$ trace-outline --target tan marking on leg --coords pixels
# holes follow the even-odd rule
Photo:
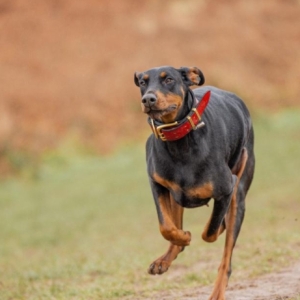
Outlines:
[[[221,225],[217,231],[213,234],[209,236],[207,236],[207,233],[211,220],[212,217],[210,217],[210,218],[206,225],[205,226],[204,230],[202,234],[202,239],[207,242],[210,243],[215,242],[218,238],[220,234],[222,234],[225,229],[223,224]]]
[[[248,159],[248,153],[246,148],[243,148],[240,160],[237,165],[232,168],[232,173],[236,175],[237,175],[238,179],[240,179],[241,178],[244,171],[245,166]]]
[[[236,184],[229,210],[226,217],[226,237],[224,250],[222,259],[221,263],[219,267],[218,274],[214,287],[210,300],[215,299],[225,299],[225,291],[227,286],[228,280],[228,273],[230,265],[230,259],[231,259],[234,242],[234,236],[233,238],[237,207],[236,200],[237,184]]]
[[[230,266],[230,262],[232,255],[234,244],[234,232],[237,213],[237,203],[236,194],[238,189],[238,185],[244,171],[244,170],[248,157],[247,151],[245,147],[242,153],[240,166],[237,172],[237,177],[238,177],[237,181],[235,185],[233,194],[229,210],[225,218],[226,226],[226,237],[224,250],[222,260],[219,269],[217,279],[215,283],[213,292],[209,299],[212,300],[225,299],[225,292],[228,282],[228,274]]]
[[[236,175],[237,175],[238,179],[239,179],[239,181],[242,176],[248,159],[248,153],[246,148],[243,148],[242,156],[241,159],[242,159],[240,168],[239,169],[239,170]]]
[[[175,221],[182,218],[183,209],[180,205],[176,203],[171,194],[167,194],[169,195],[159,196],[158,199],[160,208],[162,213],[163,221],[160,225],[160,230],[165,239],[169,240],[172,243],[176,245],[183,246],[189,245],[191,237],[190,233],[177,229],[182,227],[182,224]],[[156,173],[154,173],[153,178],[156,182],[170,190],[176,191],[180,191],[181,189],[179,185],[173,182],[163,178]]]
[[[226,228],[224,224],[222,222],[222,226],[221,224],[219,231],[219,235],[220,235],[224,232]]]
[[[178,254],[184,249],[184,246],[175,245],[171,242],[168,249],[166,253],[154,261],[150,266],[148,270],[148,273],[153,275],[157,274],[161,274],[167,271],[170,266],[172,261],[176,259]],[[182,224],[183,214],[184,208],[177,204],[171,196],[170,197],[169,205],[164,205],[163,209],[165,213],[168,212],[170,217],[169,222],[174,224],[178,231],[182,232]],[[190,235],[189,231],[184,235]]]
[[[170,196],[160,196],[158,199],[161,212],[163,221],[159,225],[160,231],[164,238],[172,243],[172,244],[180,246],[186,246],[190,244],[191,236],[189,232],[186,232],[180,229],[176,225],[176,220],[182,214],[180,206],[175,202],[173,198],[169,195]]]
[[[240,161],[237,166],[239,167],[233,167],[232,172],[233,174],[237,175],[238,179],[236,183],[236,186],[238,186],[239,181],[244,171],[248,157],[248,154],[246,148],[243,148],[241,157]],[[223,224],[221,225],[219,229],[215,234],[208,237],[207,234],[208,229],[211,221],[212,215],[206,225],[202,234],[202,239],[206,241],[207,242],[215,242],[219,236],[220,235],[224,232],[225,228]],[[227,217],[228,219],[228,216],[226,216],[225,221]],[[231,196],[234,197],[235,195]]]
[[[180,252],[182,251],[184,247],[182,246],[173,245],[171,242],[166,253],[157,259],[149,266],[148,273],[152,275],[161,274],[167,271],[171,264],[173,260],[175,260]]]
[[[183,217],[184,208],[177,203],[174,199],[170,193],[170,208],[172,213],[173,219],[175,225],[178,229],[182,229]]]

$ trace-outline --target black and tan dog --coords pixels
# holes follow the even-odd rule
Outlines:
[[[151,187],[157,210],[161,235],[170,242],[167,252],[152,263],[149,268],[148,272],[154,275],[166,272],[175,258],[191,242],[191,232],[182,230],[183,208],[191,208],[207,205],[211,198],[215,199],[212,214],[203,231],[202,238],[208,242],[214,242],[226,228],[226,240],[222,259],[213,291],[210,299],[225,299],[225,291],[231,271],[231,264],[232,252],[243,221],[245,209],[245,198],[253,177],[255,160],[253,150],[254,137],[252,125],[249,113],[244,103],[234,94],[209,86],[191,90],[190,86],[204,84],[204,77],[201,71],[196,67],[190,68],[184,67],[177,69],[170,67],[159,67],[140,73],[135,73],[134,80],[136,85],[140,88],[142,96],[141,104],[143,112],[149,115],[148,121],[153,131],[147,142],[146,149],[148,172]]]

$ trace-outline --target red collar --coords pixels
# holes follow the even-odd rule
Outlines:
[[[157,122],[150,118],[148,121],[153,132],[156,138],[160,138],[163,141],[173,141],[178,140],[182,138],[188,134],[191,130],[195,130],[205,125],[203,121],[201,121],[201,116],[207,106],[210,99],[211,91],[205,92],[205,94],[195,107],[191,111],[183,120],[174,122],[173,123],[163,124],[157,125]]]

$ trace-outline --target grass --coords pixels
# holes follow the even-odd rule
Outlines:
[[[201,233],[210,213],[210,208],[187,210],[185,214],[185,228],[192,232],[193,238],[191,245],[184,251],[165,275],[152,277],[146,274],[147,266],[167,249],[167,242],[160,236],[156,213],[147,179],[143,145],[131,145],[110,157],[91,157],[74,155],[69,147],[60,152],[47,154],[35,180],[22,178],[3,181],[0,186],[0,299],[44,300],[49,299],[110,299],[126,297],[138,299],[152,295],[153,291],[184,289],[212,283],[221,257],[224,235],[216,243],[208,244],[201,240]],[[253,277],[276,270],[300,258],[300,206],[299,187],[300,151],[300,111],[287,111],[267,118],[257,117],[255,121],[257,165],[254,184],[248,196],[246,217],[234,256],[232,280]]]

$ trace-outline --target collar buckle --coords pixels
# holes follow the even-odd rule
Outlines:
[[[162,129],[172,127],[178,125],[178,122],[176,121],[172,123],[165,124],[155,127],[153,119],[151,119],[151,124],[152,130],[154,134],[157,139],[159,138],[163,141],[167,141],[167,140],[163,132],[161,131]]]
[[[156,131],[159,137],[162,141],[167,141],[167,139],[164,134],[164,133],[161,132],[162,129],[175,126],[179,123],[176,120],[175,122],[161,125],[157,127],[156,126]]]

